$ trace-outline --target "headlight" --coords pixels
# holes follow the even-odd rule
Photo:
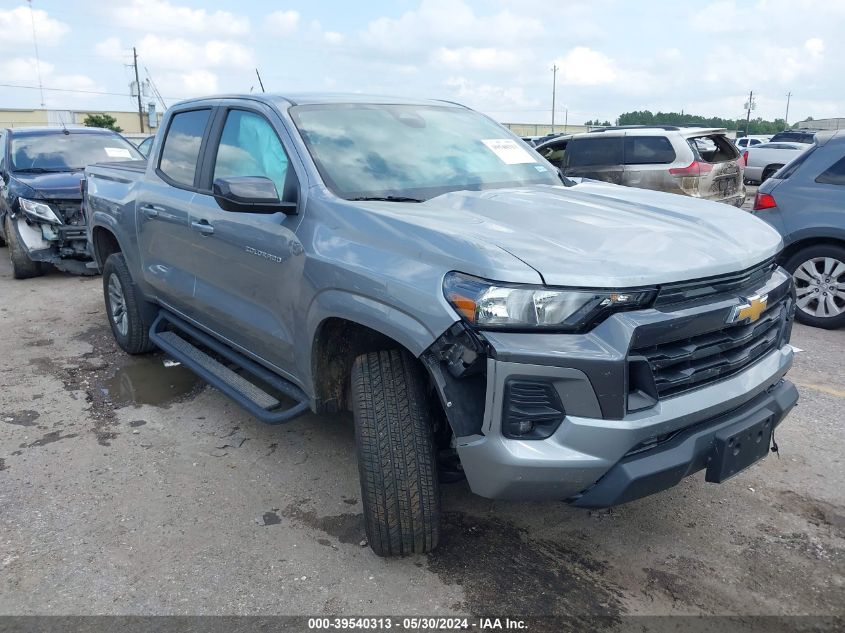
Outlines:
[[[446,276],[444,282],[444,293],[447,300],[465,320],[481,329],[506,329],[511,330],[542,329],[572,332],[585,330],[613,312],[648,306],[656,294],[655,289],[641,289],[621,291],[549,288],[541,286],[499,283],[451,271]]]
[[[19,198],[18,200],[21,210],[27,215],[33,219],[54,224],[62,224],[61,220],[56,215],[50,206],[42,202],[35,201]]]

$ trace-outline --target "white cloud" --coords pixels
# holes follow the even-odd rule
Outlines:
[[[32,23],[34,19],[36,33],[39,45],[44,46],[51,46],[59,43],[63,36],[69,32],[70,28],[67,24],[50,17],[46,11],[35,9],[30,15],[30,8],[26,6],[20,6],[10,10],[0,10],[0,47],[12,47],[18,44],[32,42]]]
[[[432,58],[433,62],[452,68],[461,69],[466,68],[482,70],[495,70],[499,71],[517,69],[524,61],[524,56],[513,51],[487,47],[473,47],[451,48],[442,47],[433,52]]]
[[[294,10],[280,10],[272,13],[267,16],[264,23],[266,28],[275,34],[280,35],[290,35],[296,32],[299,26],[300,14]]]
[[[165,0],[132,0],[128,6],[113,7],[110,11],[119,26],[130,29],[178,32],[182,34],[200,34],[214,36],[241,36],[250,33],[250,24],[248,18],[226,11],[210,11],[175,5]]]
[[[137,44],[138,54],[144,64],[166,71],[195,69],[204,70],[215,68],[233,68],[240,69],[254,67],[254,56],[252,50],[236,42],[225,40],[209,40],[203,43],[198,43],[180,38],[164,37],[153,34],[147,34]],[[97,53],[106,57],[121,58],[125,55],[127,49],[118,38],[111,37],[94,46]]]
[[[342,44],[345,40],[344,35],[338,32],[331,31],[327,31],[323,33],[323,38],[325,42],[329,44],[336,45]]]
[[[418,8],[404,13],[399,18],[383,17],[371,21],[360,35],[361,43],[368,48],[391,52],[397,54],[407,54],[429,49],[433,46],[454,47],[477,46],[500,47],[509,43],[522,43],[543,33],[543,26],[540,20],[522,13],[516,13],[506,10],[490,15],[477,15],[473,9],[462,0],[422,0]]]
[[[554,61],[559,67],[559,81],[565,85],[593,86],[613,83],[617,79],[618,73],[615,62],[606,55],[602,53],[583,46],[573,48],[564,58]]]
[[[0,77],[11,83],[19,83],[32,86],[37,86],[37,68],[40,72],[43,85],[52,88],[62,89],[62,91],[44,90],[46,107],[66,107],[68,103],[72,101],[78,103],[92,100],[92,95],[83,92],[75,93],[71,91],[99,91],[103,90],[96,81],[86,75],[78,74],[63,74],[57,71],[55,66],[48,62],[42,61],[36,67],[36,59],[32,57],[5,58],[0,63]],[[33,89],[33,95],[38,93]]]

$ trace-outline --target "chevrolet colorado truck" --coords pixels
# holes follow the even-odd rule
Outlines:
[[[14,277],[18,279],[39,276],[45,263],[64,271],[80,274],[96,274],[86,241],[87,235],[81,203],[80,183],[86,166],[90,163],[139,159],[143,156],[127,141],[114,131],[97,128],[0,128],[0,244],[7,243]]]
[[[721,483],[776,449],[772,433],[798,399],[796,388],[784,378],[794,358],[789,342],[795,302],[791,277],[774,263],[782,244],[777,232],[751,215],[723,204],[597,182],[567,180],[535,151],[488,117],[447,102],[336,95],[273,96],[261,94],[185,100],[168,111],[147,160],[87,168],[85,204],[93,253],[103,273],[106,312],[117,343],[131,355],[161,348],[265,423],[285,423],[306,412],[352,411],[368,543],[378,555],[402,555],[433,550],[439,537],[439,483],[465,475],[473,492],[489,498],[556,499],[583,507],[608,507],[660,491],[703,469],[707,481]]]

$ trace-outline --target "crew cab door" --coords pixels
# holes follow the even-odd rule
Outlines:
[[[190,225],[190,206],[197,190],[196,183],[199,173],[198,164],[207,129],[210,128],[212,108],[179,110],[171,115],[159,155],[149,159],[155,163],[150,165],[136,195],[136,217],[143,278],[152,288],[162,303],[190,315],[195,276],[191,254],[193,236]]]
[[[280,199],[295,202],[299,196],[299,180],[282,140],[287,141],[287,134],[277,116],[270,108],[258,103],[239,104],[219,108],[203,164],[203,186],[191,203],[191,232],[193,267],[196,273],[193,308],[202,314],[201,323],[244,350],[271,363],[284,372],[293,371],[293,307],[298,298],[304,263],[303,249],[294,233],[301,216],[295,213],[272,212],[230,211],[222,209],[212,191],[214,180],[241,177],[264,177],[273,181]]]

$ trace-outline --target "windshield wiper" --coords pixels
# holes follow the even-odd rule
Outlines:
[[[422,203],[426,200],[411,197],[399,196],[370,196],[350,198],[351,201],[380,201],[395,202],[418,203]]]
[[[33,167],[27,168],[18,168],[13,170],[14,172],[33,173],[55,173],[64,172],[75,171],[75,169],[70,167],[66,168],[55,168]]]

